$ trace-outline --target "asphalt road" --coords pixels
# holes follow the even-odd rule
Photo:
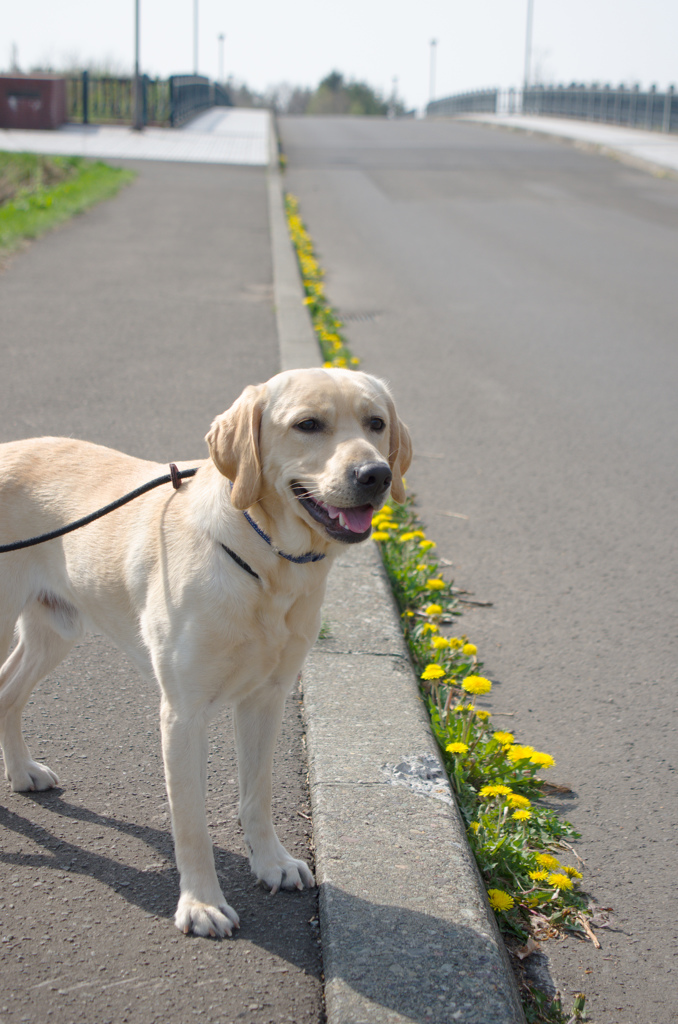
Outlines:
[[[208,814],[222,886],[243,924],[235,939],[221,942],[183,937],[172,924],[178,889],[160,753],[158,692],[102,636],[88,638],[35,692],[25,714],[28,745],[60,774],[61,787],[43,794],[13,794],[0,782],[0,1023],[106,1024],[190,1021],[315,1024],[323,1017],[316,892],[270,895],[253,882],[236,819],[237,779],[230,723],[222,720],[213,730],[208,786]],[[229,406],[245,385],[277,373],[279,356],[272,300],[272,278],[265,170],[261,169],[143,162],[135,166],[139,178],[121,194],[20,252],[0,277],[0,441],[52,433],[79,437],[162,462],[205,456],[204,437],[213,417]],[[281,839],[296,856],[312,859],[299,699],[291,697],[278,749],[274,786],[274,814]]]
[[[418,453],[407,481],[456,583],[493,607],[467,609],[462,627],[484,655],[486,673],[495,681],[492,706],[497,724],[557,759],[550,778],[573,789],[560,808],[583,834],[577,849],[586,862],[584,882],[601,907],[614,907],[613,928],[600,932],[601,951],[574,939],[549,944],[549,971],[570,1004],[572,991],[584,990],[596,1024],[669,1024],[678,1018],[676,905],[676,781],[676,520],[678,429],[678,306],[678,184],[553,141],[453,122],[287,118],[280,125],[288,166],[285,186],[297,195],[326,273],[326,289],[366,370],[390,379]]]

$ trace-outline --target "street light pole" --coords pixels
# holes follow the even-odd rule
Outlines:
[[[524,92],[529,87],[531,75],[532,36],[533,28],[533,0],[527,0],[527,14],[526,33],[525,52],[524,75],[524,80],[523,84]]]
[[[430,45],[430,97],[429,102],[433,102],[435,95],[436,58],[437,39],[432,39]]]
[[[135,55],[134,78],[134,118],[133,129],[140,131],[143,129],[143,102],[139,62],[140,44],[140,0],[135,0]]]
[[[218,37],[219,45],[219,83],[223,85],[224,79],[224,42],[225,36],[222,32]]]
[[[198,0],[193,0],[194,27],[193,38],[193,51],[194,75],[198,76]]]

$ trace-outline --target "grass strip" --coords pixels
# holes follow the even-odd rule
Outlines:
[[[537,942],[570,931],[589,939],[588,898],[577,889],[583,876],[576,866],[561,862],[577,858],[568,840],[580,838],[574,827],[542,803],[549,787],[537,774],[555,766],[553,757],[517,740],[511,732],[493,728],[491,712],[480,705],[493,689],[491,680],[480,674],[483,666],[475,645],[453,628],[462,611],[452,583],[444,580],[434,541],[428,538],[416,512],[414,496],[408,495],[404,504],[384,507],[374,518],[372,539],[378,544],[401,613],[404,635],[420,680],[421,690],[478,866],[500,928],[516,958],[521,961],[538,948]],[[285,204],[289,230],[301,272],[305,298],[326,367],[356,368],[359,364],[341,331],[343,324],[324,293],[324,273],[315,256],[313,244],[300,216],[298,199],[286,193]],[[551,999],[528,982],[522,970],[517,974],[528,1024],[560,1024],[583,1019],[585,995],[577,993],[571,1012],[565,1016],[559,996]]]
[[[9,254],[27,240],[35,238],[95,204],[114,195],[136,176],[131,171],[111,167],[100,161],[93,162],[80,157],[48,157],[32,154],[0,152],[0,257]]]

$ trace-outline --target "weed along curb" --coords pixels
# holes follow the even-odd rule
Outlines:
[[[352,547],[334,564],[325,605],[330,634],[313,649],[304,668],[303,681],[325,979],[328,1024],[398,1024],[402,1022],[513,1024],[525,1021],[511,969],[431,733],[389,585],[375,544]],[[276,310],[283,368],[319,364],[318,348],[308,322],[302,327],[295,316],[305,300],[286,230],[282,245],[283,195],[277,164],[277,143],[272,140],[269,191]],[[327,344],[337,349],[331,324],[322,322]]]

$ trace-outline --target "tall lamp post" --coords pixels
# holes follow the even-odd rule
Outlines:
[[[437,39],[432,39],[430,43],[430,65],[429,102],[433,102],[435,95],[436,57]]]
[[[193,0],[193,19],[194,23],[193,28],[193,53],[194,75],[198,76],[198,0]]]
[[[218,36],[219,48],[219,83],[223,86],[224,78],[224,45],[225,35],[221,32]]]
[[[140,19],[139,14],[140,0],[135,0],[135,55],[134,78],[134,119],[133,128],[138,131],[143,130],[143,104],[142,87],[139,64],[140,41]]]
[[[525,49],[524,78],[523,87],[524,95],[529,86],[531,77],[532,34],[533,32],[533,0],[527,0],[527,10],[526,33]]]

